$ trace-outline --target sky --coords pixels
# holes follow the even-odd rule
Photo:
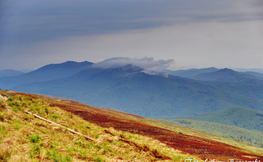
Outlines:
[[[18,70],[27,69],[33,70],[50,63],[60,63],[71,60],[81,62],[86,60],[95,63],[112,58],[131,58],[127,60],[152,60],[156,62],[169,62],[169,69],[182,69],[211,67],[224,68],[263,68],[263,0],[257,0],[152,0],[49,0],[0,0],[0,69],[14,69]]]

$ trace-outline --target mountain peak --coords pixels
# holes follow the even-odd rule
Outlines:
[[[68,61],[67,61],[59,64],[50,64],[43,67],[41,68],[48,68],[46,67],[53,68],[76,68],[86,66],[90,66],[94,63],[86,61],[82,62]]]
[[[25,74],[21,74],[21,75],[4,78],[1,80],[0,78],[0,84],[1,88],[7,89],[11,88],[16,85],[21,84],[27,83],[40,82],[57,79],[63,78],[76,74],[82,70],[90,68],[90,67],[93,63],[87,61],[81,62],[67,61],[67,62],[56,64],[49,64],[42,67],[38,69]]]
[[[193,77],[192,78],[192,79],[206,81],[215,81],[224,82],[241,83],[239,82],[248,83],[255,83],[256,78],[251,75],[246,74],[246,75],[240,73],[231,69],[226,68],[213,72],[209,73],[205,73],[197,75]]]
[[[239,73],[233,70],[228,68],[226,68],[218,70],[218,72],[226,72],[237,73]]]

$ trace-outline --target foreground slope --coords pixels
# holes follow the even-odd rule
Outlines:
[[[170,147],[163,143],[150,137],[128,133],[129,132],[119,131],[113,128],[103,128],[91,122],[86,121],[79,117],[69,112],[61,110],[60,108],[52,105],[54,101],[46,99],[42,97],[34,95],[13,93],[14,96],[5,99],[5,93],[0,93],[0,161],[56,161],[54,162],[63,161],[123,161],[182,161],[189,158],[201,161],[201,159]],[[35,116],[31,115],[31,113],[35,114],[56,123],[50,123],[40,119]],[[70,128],[74,132],[78,132],[87,136],[76,135],[66,128]],[[60,126],[56,125],[57,122]]]
[[[137,116],[121,112],[108,109],[98,108],[86,105],[75,101],[59,99],[58,98],[56,102],[53,97],[53,99],[48,100],[50,107],[59,107],[59,108],[75,114],[81,117],[85,120],[103,127],[109,128],[112,127],[117,130],[123,131],[146,136],[153,138],[177,150],[180,150],[184,152],[205,159],[207,158],[212,159],[228,160],[226,159],[246,160],[263,159],[263,153],[262,149],[244,144],[231,141],[231,145],[226,143],[230,141],[219,137],[191,130],[173,126],[160,122],[147,119]],[[11,94],[18,95],[27,95],[29,94],[25,94],[14,92]],[[35,95],[28,95],[34,98],[38,97]],[[217,142],[221,140],[226,142]],[[212,138],[217,140],[211,140]]]
[[[224,159],[224,160],[232,158],[237,159],[245,159],[249,157],[253,159],[254,158],[262,159],[263,154],[262,149],[259,149],[262,155],[257,156],[253,155],[250,151],[243,149],[244,145],[242,143],[242,147],[238,147],[232,146],[227,144],[203,138],[210,135],[200,133],[198,138],[195,134],[196,132],[191,135],[184,134],[185,129],[179,129],[183,132],[176,132],[169,126],[163,124],[163,128],[160,128],[161,124],[156,122],[150,121],[146,121],[137,116],[127,118],[127,114],[123,114],[106,109],[102,110],[97,110],[93,107],[87,107],[86,110],[78,108],[78,106],[58,104],[54,106],[58,106],[65,110],[72,112],[80,116],[84,119],[97,124],[103,127],[113,127],[116,129],[133,133],[149,136],[158,140],[176,149],[181,150],[190,154],[198,156],[203,159],[209,158]],[[164,127],[171,128],[169,129],[164,129]],[[78,103],[73,104],[79,105]]]

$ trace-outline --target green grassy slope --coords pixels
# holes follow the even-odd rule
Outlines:
[[[241,107],[234,107],[224,110],[210,113],[200,114],[202,115],[186,116],[167,117],[163,119],[188,119],[202,121],[206,121],[224,124],[227,125],[238,126],[236,127],[244,128],[250,130],[254,130],[263,131],[263,112],[261,111],[257,111],[252,109]]]
[[[263,136],[263,132],[254,130],[249,130],[233,126],[225,125],[217,123],[210,122],[204,121],[198,121],[186,119],[169,119],[171,120],[165,119],[160,119],[158,120],[179,126],[180,126],[197,130],[216,135],[230,139],[241,142],[256,146],[263,147],[263,140],[262,142]]]
[[[220,159],[227,156],[239,158],[249,154],[250,158],[257,157],[261,157],[263,153],[263,149],[202,132],[172,125],[162,122],[112,110],[108,109],[98,108],[93,107],[72,101],[60,99],[56,101],[45,98],[35,95],[7,91],[14,96],[6,100],[0,100],[0,161],[119,161],[164,161],[163,157],[168,157],[176,161],[182,161],[186,158],[193,158],[201,160],[192,155],[184,153],[176,148],[172,149],[165,144],[153,139],[148,136],[142,135],[137,135],[122,131],[116,128],[103,128],[93,123],[100,120],[105,123],[105,118],[98,119],[104,114],[110,117],[112,122],[120,126],[116,121],[122,122],[132,118],[134,121],[130,120],[134,126],[129,127],[130,132],[134,132],[135,121],[139,121],[137,125],[141,123],[146,123],[177,132],[178,137],[185,137],[181,142],[196,140],[192,146],[198,150],[206,139],[210,139],[229,144],[227,145],[217,143],[216,150],[220,153],[215,155]],[[67,105],[72,109],[76,105],[73,111],[80,111],[77,109],[89,109],[89,113],[99,113],[98,118],[93,118],[94,122],[88,122],[70,113],[59,109]],[[32,116],[24,111],[29,111],[42,117],[60,124],[64,126],[62,127],[48,123]],[[65,127],[69,128],[95,139],[92,141],[86,140],[81,136],[73,134],[64,128]],[[220,144],[221,148],[232,150],[227,154],[221,154],[218,149]],[[197,140],[196,136],[204,138],[195,146]],[[165,131],[156,127],[157,132],[161,131],[161,137]],[[208,155],[198,155],[198,157],[207,158]],[[63,101],[62,106],[55,105]],[[215,147],[209,147],[207,151],[211,149]],[[195,136],[190,138],[188,135]],[[215,142],[209,141],[210,144]]]
[[[43,98],[19,95],[18,97],[17,95],[4,100],[0,100],[0,161],[53,161],[57,162],[76,161],[97,161],[95,162],[105,161],[164,161],[164,159],[172,159],[178,161],[182,161],[187,158],[191,158],[201,161],[203,160],[192,156],[171,148],[164,144],[158,141],[148,137],[133,134],[116,130],[112,128],[102,128],[95,124],[85,121],[81,118],[70,113],[62,110],[57,107],[50,106],[50,101]],[[29,114],[25,113],[25,111],[29,111],[40,116],[64,126],[63,127],[58,126],[39,119]],[[82,136],[74,134],[65,129],[64,127],[77,131],[94,139],[93,141],[87,140]]]

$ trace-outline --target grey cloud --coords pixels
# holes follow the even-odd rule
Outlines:
[[[240,56],[241,61],[234,61],[237,67],[257,65],[262,52],[262,34],[263,2],[262,0],[191,0],[88,0],[36,0],[0,0],[0,68],[10,67],[34,68],[52,62],[58,62],[70,60],[81,61],[87,59],[90,61],[100,61],[107,58],[116,57],[153,57],[157,59],[165,59],[176,58],[176,64],[184,67],[186,63],[193,65],[198,64],[205,64],[202,66],[210,66],[209,61],[203,59],[210,58],[214,60],[210,55],[214,57],[221,55],[237,55],[254,52],[256,63],[252,62],[252,57],[245,58]],[[245,28],[234,29],[233,32],[230,25]],[[245,62],[242,60],[251,60],[250,63],[242,64],[237,62]],[[223,66],[224,62],[217,61],[217,65]],[[137,34],[133,31],[142,31],[142,33]],[[196,24],[204,24],[200,26],[193,26]],[[21,63],[21,60],[27,60],[30,64],[25,61]],[[214,26],[210,26],[211,23],[217,24]],[[123,35],[119,33],[131,33]],[[151,30],[154,32],[146,34]],[[207,55],[210,57],[199,57]],[[246,24],[251,24],[247,28]],[[241,49],[245,47],[247,51]],[[200,59],[200,63],[196,62]]]
[[[2,14],[0,36],[8,42],[13,43],[19,43],[40,41],[53,39],[59,37],[112,33],[124,30],[150,28],[178,23],[182,23],[206,21],[238,21],[262,19],[263,17],[262,3],[258,0],[235,0],[231,1],[225,0],[215,1],[177,0],[154,1],[144,0],[139,1],[129,0],[122,1],[120,0],[97,0],[99,1],[84,0],[70,1],[66,0],[62,2],[57,0],[40,0],[36,1],[30,0],[26,0],[22,2],[19,0],[14,0],[6,4],[7,8]]]
[[[121,67],[129,64],[140,67],[147,70],[160,71],[170,66],[169,65],[174,62],[173,61],[172,59],[168,60],[155,60],[151,57],[147,57],[140,59],[131,58],[125,57],[115,57],[117,58],[113,58],[105,60],[101,62],[96,63],[91,66],[94,68],[101,68],[105,69],[112,68]]]
[[[8,49],[1,53],[0,65],[10,68],[16,67],[16,69],[23,68],[34,69],[49,63],[57,63],[70,60],[77,61],[87,60],[93,62],[97,62],[114,57],[128,57],[133,58],[152,57],[156,59],[175,59],[175,63],[170,68],[177,69],[183,67],[184,69],[189,68],[202,68],[206,67],[229,68],[262,68],[263,62],[262,53],[263,49],[262,45],[263,41],[262,37],[263,31],[261,27],[263,23],[262,21],[246,21],[244,22],[231,22],[226,23],[216,22],[178,24],[167,27],[163,27],[147,30],[139,30],[94,36],[68,37],[42,43],[37,43],[30,46],[22,46],[19,48],[13,48],[12,46]]]

